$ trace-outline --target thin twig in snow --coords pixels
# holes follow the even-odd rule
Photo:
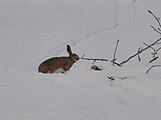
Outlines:
[[[161,67],[161,65],[154,65],[150,67],[146,72],[146,75],[152,68],[157,67]]]
[[[100,59],[90,58],[86,58],[82,57],[81,59],[85,60],[89,60],[98,61],[108,61],[110,60],[104,59]]]
[[[113,58],[112,63],[113,61],[113,66],[114,66],[116,58],[116,53],[118,46],[119,40],[117,40],[116,46],[114,52]]]
[[[149,61],[149,63],[151,63],[159,58],[158,56]]]

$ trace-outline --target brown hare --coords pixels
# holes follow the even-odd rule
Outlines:
[[[69,70],[74,63],[79,60],[79,56],[77,54],[73,53],[72,54],[71,48],[68,44],[67,46],[67,51],[69,54],[69,56],[67,57],[54,57],[46,60],[39,65],[38,72],[45,73],[63,73]]]

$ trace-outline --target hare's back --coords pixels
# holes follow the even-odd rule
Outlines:
[[[54,57],[52,58],[51,58],[47,60],[46,60],[41,64],[44,64],[49,67],[53,67],[54,66],[59,65],[59,66],[66,63],[68,60],[68,58],[66,57]]]

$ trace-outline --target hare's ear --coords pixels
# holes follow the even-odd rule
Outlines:
[[[69,54],[70,56],[72,53],[70,45],[67,45],[67,51]]]

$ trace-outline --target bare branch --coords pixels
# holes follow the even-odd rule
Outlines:
[[[119,64],[122,65],[126,63],[133,58],[139,54],[140,54],[146,50],[150,48],[152,47],[150,46],[156,45],[154,44],[158,43],[161,39],[160,37],[159,39],[155,41],[155,42],[148,46],[144,48],[138,52],[131,56],[127,59]]]
[[[138,55],[138,59],[140,63],[141,62],[141,58],[139,53]],[[138,52],[141,51],[141,46],[138,50]]]
[[[159,33],[160,35],[161,33],[161,31],[158,31],[161,29],[158,28],[157,30],[152,24],[151,26],[155,32]]]
[[[156,49],[151,46],[150,48],[154,50],[153,54],[152,52],[153,58],[155,58],[155,56],[160,49],[161,51],[161,47],[157,49]],[[149,45],[144,42],[143,43],[144,45],[149,46]],[[154,45],[160,44],[161,43],[158,43]]]
[[[116,66],[122,67],[122,65],[114,61],[111,61],[112,63],[118,65]]]
[[[155,51],[159,52],[157,51],[161,50],[161,46],[160,48]]]
[[[159,58],[158,56],[149,61],[149,63],[151,63]]]
[[[157,49],[155,49],[155,48],[151,46],[150,48],[152,48],[154,52],[152,54],[154,59],[155,58],[156,58],[157,53],[160,49],[161,51],[161,47]],[[144,42],[143,43],[144,45],[149,46],[149,45]],[[158,43],[154,45],[160,44]]]
[[[85,54],[83,54],[81,58],[84,58]]]
[[[156,49],[151,46],[150,48],[153,49],[154,52],[152,52],[152,58],[156,58],[155,57],[157,53]],[[149,46],[149,45],[144,42],[143,43],[144,45]]]
[[[114,54],[112,62],[113,62],[113,67],[115,63],[114,63],[116,59],[116,53],[118,46],[119,40],[117,40],[116,46],[114,52]]]
[[[108,61],[110,60],[105,59],[101,59],[89,58],[84,58],[84,54],[81,59],[80,57],[80,59],[85,60],[90,60],[94,61],[93,63],[93,65],[95,61]],[[111,62],[121,67],[122,66],[118,63],[114,61],[110,61]]]
[[[161,28],[160,18],[157,17],[152,11],[148,10],[149,13],[155,18],[158,23],[159,27]]]
[[[161,43],[161,42],[159,42],[154,45],[160,45]]]
[[[86,58],[83,57],[79,59],[87,60],[100,61],[108,61],[110,60],[104,59],[98,59],[90,58]]]
[[[157,67],[161,67],[161,65],[154,65],[150,67],[146,72],[146,75],[152,68]]]
[[[144,45],[149,46],[149,45],[144,42],[143,43]],[[150,48],[154,50],[155,51],[156,51],[151,45]]]
[[[158,28],[159,31],[161,31],[161,28]]]

